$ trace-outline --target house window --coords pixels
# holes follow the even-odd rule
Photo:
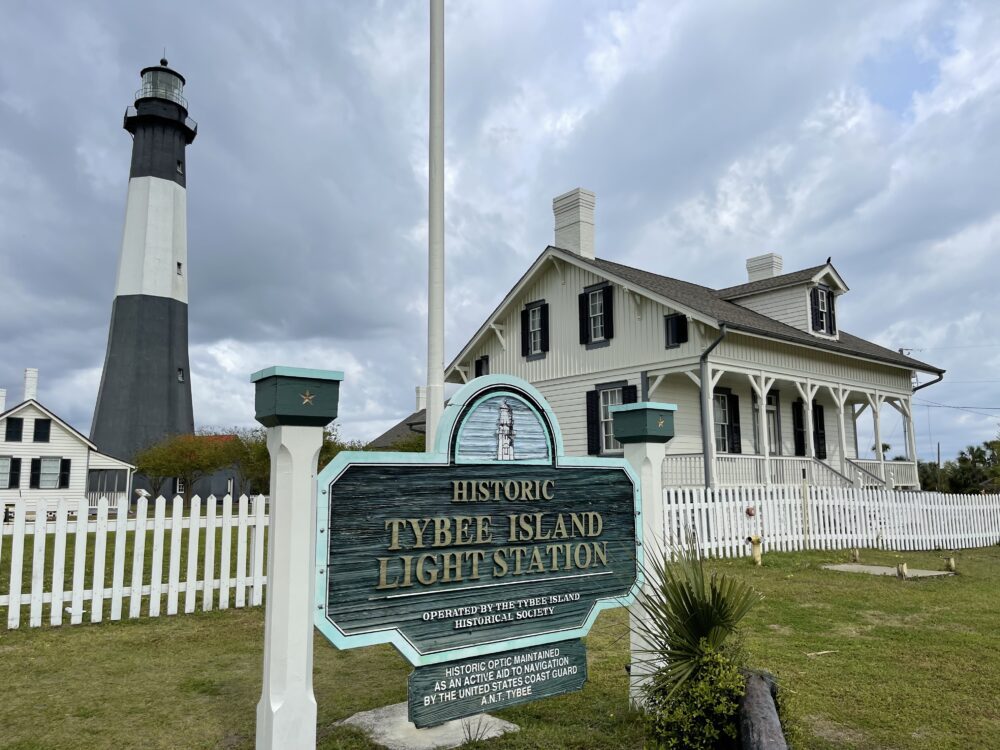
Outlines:
[[[606,282],[596,287],[586,288],[579,296],[580,343],[590,348],[598,348],[609,344],[614,335],[613,310],[613,287]]]
[[[720,453],[728,453],[730,442],[730,422],[728,398],[727,394],[716,393],[714,396],[714,423],[715,445],[716,451]]]
[[[484,355],[474,361],[474,376],[477,377],[488,375],[490,371],[489,368],[489,355]]]
[[[541,319],[541,307],[534,307],[529,310],[529,355],[532,355],[541,353],[541,334],[542,330]]]
[[[604,340],[604,316],[603,295],[601,291],[594,291],[589,293],[589,319],[590,341],[593,342]]]
[[[836,335],[835,296],[831,290],[825,287],[820,286],[812,289],[810,295],[812,326],[814,331],[830,335]]]
[[[59,488],[60,468],[61,458],[40,458],[40,469],[38,487],[40,489],[55,489]]]
[[[674,348],[688,341],[688,325],[687,316],[680,314],[673,314],[664,317],[665,340],[665,348]]]
[[[8,442],[21,442],[23,430],[23,418],[9,417],[6,419],[5,440]]]
[[[39,443],[48,443],[50,439],[51,419],[34,419],[33,442]]]
[[[174,495],[183,495],[186,489],[185,484],[182,478],[176,477],[174,480]]]
[[[549,339],[548,304],[541,300],[527,304],[521,312],[521,348],[522,356],[532,359],[543,358],[549,347]]]
[[[613,420],[609,407],[622,404],[622,388],[611,388],[600,391],[600,414],[601,436],[601,453],[617,452],[622,450],[621,444],[613,436]]]
[[[231,477],[227,479],[226,490],[226,494],[232,495],[234,491],[234,479]]]
[[[18,460],[8,456],[0,456],[0,489],[4,489],[17,488],[18,484],[13,481],[14,462]]]

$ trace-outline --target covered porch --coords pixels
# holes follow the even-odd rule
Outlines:
[[[662,467],[666,486],[763,486],[807,484],[826,487],[919,488],[910,394],[852,383],[834,382],[721,363],[691,363],[649,372],[646,393],[649,399],[681,403],[686,420],[678,424],[678,435],[669,447]],[[904,435],[904,454],[891,461],[884,455],[881,424],[886,403],[901,416]],[[858,444],[858,421],[871,414],[874,457],[865,457]],[[701,388],[702,376],[707,373],[707,392]]]

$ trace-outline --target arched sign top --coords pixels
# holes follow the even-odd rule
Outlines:
[[[528,382],[511,376],[491,375],[478,378],[464,386],[452,396],[443,414],[435,443],[435,451],[447,455],[456,463],[493,463],[553,464],[563,453],[563,443],[555,416],[541,393]]]

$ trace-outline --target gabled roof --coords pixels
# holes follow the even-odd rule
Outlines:
[[[401,441],[425,435],[426,431],[426,409],[421,409],[411,414],[369,443],[367,447],[376,448],[390,448]]]
[[[941,374],[944,370],[840,330],[838,340],[821,338],[729,301],[732,297],[745,296],[746,292],[733,294],[733,290],[745,288],[750,284],[718,290],[598,258],[590,259],[573,252],[549,246],[535,261],[446,369],[446,373],[461,362],[472,346],[489,328],[490,323],[512,302],[549,256],[587,268],[627,288],[636,289],[696,319],[718,326],[724,324],[730,329],[842,354],[859,357],[910,369]],[[833,266],[826,264],[752,283],[756,285],[784,279],[770,288],[810,281],[827,272],[832,272],[839,283],[844,284]],[[796,281],[787,281],[792,276]]]
[[[4,419],[17,413],[30,405],[36,408],[86,445],[93,452],[126,466],[135,467],[129,463],[100,452],[95,444],[91,442],[88,438],[48,409],[35,399],[30,399],[20,403],[0,414],[0,419]]]
[[[29,399],[0,414],[0,420],[13,415],[30,405],[32,405],[38,409],[88,446],[91,450],[98,451],[97,446],[81,433],[60,418],[37,401],[33,399]]]
[[[767,291],[814,282],[828,268],[846,292],[848,289],[830,262],[821,265],[772,277],[717,290],[716,294],[724,299],[730,300],[735,298],[748,296]]]

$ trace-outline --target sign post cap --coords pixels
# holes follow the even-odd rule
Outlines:
[[[624,444],[633,443],[666,443],[674,437],[674,413],[678,410],[675,404],[652,402],[635,403],[610,406],[613,422],[613,435],[617,441]]]
[[[284,425],[324,427],[337,417],[338,411],[340,382],[344,379],[344,373],[339,371],[273,366],[253,373],[250,379],[255,385],[255,419],[266,427]]]

